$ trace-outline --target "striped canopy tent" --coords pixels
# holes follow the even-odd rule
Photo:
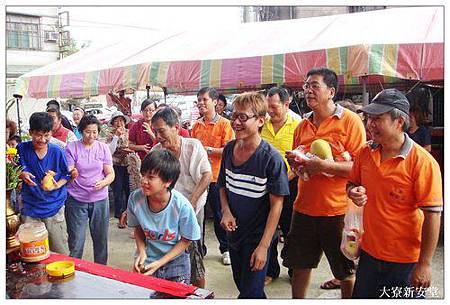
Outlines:
[[[296,88],[303,83],[307,71],[313,67],[325,66],[337,72],[341,85],[356,84],[363,82],[388,83],[400,80],[418,80],[426,82],[442,81],[444,76],[444,36],[443,7],[414,7],[410,8],[397,8],[359,13],[289,20],[241,24],[224,29],[207,29],[166,34],[158,33],[137,39],[90,47],[61,60],[23,75],[16,81],[16,94],[36,98],[60,97],[64,98],[100,95],[125,89],[145,90],[147,84],[166,88],[168,92],[194,92],[205,86],[212,86],[222,90],[241,90],[249,88],[258,88],[272,84],[285,84]]]

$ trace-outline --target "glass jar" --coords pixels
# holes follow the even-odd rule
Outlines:
[[[38,262],[45,259],[49,257],[50,253],[49,248],[48,236],[48,232],[43,222],[28,222],[20,225],[18,232],[18,236],[20,244],[20,253],[23,261],[28,262]]]

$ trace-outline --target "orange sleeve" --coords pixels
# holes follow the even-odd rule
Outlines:
[[[419,207],[443,206],[442,189],[442,181],[440,169],[438,163],[434,160],[432,156],[427,156],[425,155],[420,157],[414,168],[415,176],[414,193],[415,191],[416,205]],[[426,154],[423,151],[422,154]]]
[[[361,185],[361,157],[365,150],[364,147],[360,149],[359,149],[353,159],[353,163],[352,167],[348,181],[355,185]]]
[[[356,114],[350,116],[349,128],[348,133],[352,136],[348,137],[345,149],[349,152],[353,160],[359,150],[363,147],[366,142],[366,132],[362,121]]]
[[[303,124],[303,119],[297,126],[295,130],[294,131],[293,142],[292,146],[292,150],[296,149],[300,144],[300,133],[301,127]]]
[[[221,147],[224,147],[228,142],[234,138],[234,132],[229,121],[227,120],[225,120],[223,126],[224,124],[223,135],[222,140]]]
[[[192,138],[197,138],[197,124],[199,123],[195,122],[194,123],[192,127],[191,134]]]

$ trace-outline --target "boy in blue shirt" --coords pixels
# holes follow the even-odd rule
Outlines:
[[[238,298],[266,298],[264,291],[264,281],[267,269],[271,245],[274,241],[274,235],[279,219],[285,195],[289,195],[289,185],[286,166],[280,154],[272,145],[261,139],[259,131],[264,124],[267,110],[267,105],[263,95],[253,92],[239,95],[233,103],[233,112],[230,120],[237,139],[231,141],[224,147],[220,171],[217,184],[218,184],[223,215],[221,224],[227,232],[234,280],[240,293]]]
[[[141,170],[142,177],[141,187],[131,194],[128,203],[128,226],[135,228],[134,233],[137,249],[137,254],[134,264],[134,271],[148,275],[186,284],[190,284],[190,262],[189,255],[186,250],[191,242],[200,239],[200,228],[196,219],[195,213],[189,201],[180,193],[172,188],[176,183],[180,173],[180,164],[177,157],[170,151],[163,149],[151,151],[142,161]]]
[[[22,198],[23,206],[21,213],[22,222],[39,221],[44,223],[48,232],[49,238],[49,246],[51,251],[67,255],[69,254],[66,223],[64,215],[64,205],[67,195],[66,184],[69,178],[68,168],[65,154],[58,146],[48,143],[52,135],[53,120],[51,116],[44,112],[37,112],[32,114],[29,120],[31,141],[21,143],[17,147],[20,159],[20,163],[24,168],[20,176],[23,182],[21,194]],[[53,184],[48,187],[42,186],[42,181],[49,170],[55,173]]]

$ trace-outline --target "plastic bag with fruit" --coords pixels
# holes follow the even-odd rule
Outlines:
[[[344,226],[342,234],[341,246],[340,247],[342,252],[347,258],[351,260],[355,260],[359,258],[360,253],[360,249],[361,239],[363,231],[363,207],[359,207],[349,201],[349,207],[344,219]]]

